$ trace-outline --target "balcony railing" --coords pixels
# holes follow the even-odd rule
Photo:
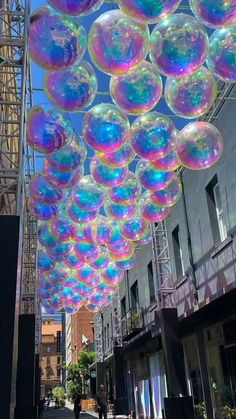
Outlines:
[[[127,340],[138,334],[143,328],[144,326],[144,320],[143,309],[139,307],[132,307],[122,318],[122,332],[123,340]]]

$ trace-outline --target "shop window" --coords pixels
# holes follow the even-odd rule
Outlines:
[[[147,265],[148,279],[149,288],[150,302],[151,303],[155,302],[155,288],[154,283],[153,266],[152,261],[149,261],[151,262]]]
[[[59,355],[57,358],[57,364],[60,364],[61,363],[61,359]]]
[[[200,366],[196,340],[195,336],[191,336],[184,340],[184,349],[185,363],[187,380],[189,393],[193,398],[194,405],[196,410],[200,407],[203,401],[203,397],[202,382],[201,377]]]
[[[138,308],[139,306],[139,302],[138,285],[138,281],[136,280],[133,285],[132,285],[130,289],[131,291],[131,304],[132,308]]]
[[[224,213],[221,198],[219,186],[217,175],[215,175],[209,183],[206,188],[206,193],[208,209],[210,221],[211,228],[213,239],[215,244],[218,244],[223,241],[227,238],[227,232],[226,225],[224,219]]]
[[[176,271],[177,279],[181,278],[184,274],[184,268],[182,250],[180,245],[179,230],[179,226],[178,224],[172,232],[172,239],[174,256],[175,266]]]

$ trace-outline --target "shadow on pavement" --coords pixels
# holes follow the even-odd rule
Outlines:
[[[45,411],[43,413],[42,419],[74,419],[74,415],[73,411],[67,408],[68,407],[54,409],[56,408],[53,407],[50,407]],[[87,413],[81,412],[80,417],[80,419],[91,419],[95,417],[99,417],[95,414],[91,415]]]

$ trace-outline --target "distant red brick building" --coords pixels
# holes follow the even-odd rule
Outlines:
[[[72,357],[71,362],[76,363],[78,359],[79,352],[85,348],[87,344],[93,342],[93,322],[94,314],[86,310],[84,306],[79,310],[79,312],[71,317],[71,345]]]

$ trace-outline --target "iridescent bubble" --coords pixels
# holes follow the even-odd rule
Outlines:
[[[77,282],[76,274],[75,276],[72,272],[71,274],[69,274],[68,278],[63,282],[62,286],[71,288],[72,287],[73,287],[77,284],[78,280]]]
[[[65,313],[70,314],[68,315],[76,314],[78,310],[76,310],[78,309],[69,305],[65,305],[64,308]]]
[[[135,214],[136,210],[136,206],[134,203],[127,205],[122,205],[114,203],[108,200],[104,202],[104,210],[108,217],[110,217],[115,220],[121,220],[121,221],[130,217]]]
[[[135,250],[133,242],[129,240],[124,240],[122,243],[113,245],[108,245],[108,249],[109,255],[111,260],[116,261],[120,261],[129,259],[134,254],[134,250]]]
[[[67,172],[63,172],[57,169],[50,165],[47,159],[45,159],[43,163],[42,173],[48,180],[53,186],[63,188],[69,188],[73,186],[79,182],[82,177],[84,172],[83,165],[80,166],[78,170],[73,172],[71,171]]]
[[[112,300],[112,295],[106,295],[106,299],[103,305],[103,307],[107,307],[111,304]]]
[[[70,139],[72,135],[73,131],[68,119],[65,116],[55,109],[48,109],[39,105],[33,107],[28,111],[27,118],[26,138],[28,145],[38,152],[43,153],[50,153],[58,150],[64,146]]]
[[[68,268],[73,269],[77,269],[83,266],[84,264],[84,259],[79,256],[78,256],[74,250],[72,250],[65,260],[65,264]]]
[[[48,0],[48,3],[55,9],[61,13],[64,14],[72,16],[85,15],[91,14],[101,6],[104,0],[76,0],[72,1],[68,0]]]
[[[167,104],[173,113],[185,118],[193,118],[198,117],[204,114],[212,107],[217,95],[217,83],[212,73],[204,67],[201,67],[196,73],[177,79],[171,78],[167,78],[165,86],[165,99]]]
[[[94,180],[100,184],[107,187],[113,187],[121,184],[124,180],[127,174],[127,168],[125,167],[110,167],[102,163],[101,162],[96,156],[94,156],[91,161],[90,166],[90,172]]]
[[[151,112],[135,119],[131,127],[130,136],[131,144],[134,150],[139,156],[148,160],[155,160],[159,158],[163,157],[171,151],[175,137],[175,129],[174,125],[170,119],[164,115],[156,112]]]
[[[66,219],[62,219],[57,217],[54,217],[54,218],[50,220],[49,229],[50,227],[51,232],[55,235],[56,239],[62,242],[64,242],[69,241],[73,239],[76,233],[76,229],[74,225],[72,224],[70,220]]]
[[[63,71],[46,71],[44,77],[44,90],[47,97],[51,103],[61,110],[71,112],[77,112],[91,104],[95,97],[97,90],[97,77],[92,67],[85,61],[77,62],[69,68]]]
[[[138,206],[138,207],[143,218],[144,218],[148,221],[153,222],[160,222],[164,220],[168,215],[169,213],[169,209],[157,205],[151,200],[150,193],[149,191],[145,191],[142,195],[139,201]]]
[[[83,297],[90,297],[92,295],[93,291],[92,287],[90,287],[80,282],[76,282],[78,283],[74,286],[74,289],[77,293]]]
[[[115,245],[123,242],[124,240],[124,239],[120,232],[120,223],[117,222],[112,220],[112,225],[113,229],[111,239],[110,237],[109,244],[111,245]]]
[[[85,239],[88,243],[93,243],[101,245],[108,243],[112,234],[112,227],[110,223],[108,221],[106,217],[99,215],[96,219],[85,226],[83,230],[83,234]]]
[[[143,61],[148,53],[149,45],[149,31],[147,25],[136,21],[127,16],[119,10],[111,10],[99,16],[92,25],[89,33],[88,44],[88,48],[90,56],[95,65],[102,71],[109,74],[123,74],[128,72],[134,68]]]
[[[39,294],[40,298],[46,299],[44,298],[50,298],[51,294],[49,290],[46,290],[42,288],[39,288]]]
[[[95,259],[98,257],[99,253],[99,249],[97,245],[90,243],[83,242],[85,243],[75,243],[74,246],[74,250],[77,255],[83,258],[88,258],[91,256]]]
[[[56,267],[47,272],[47,275],[49,280],[53,285],[54,286],[58,284],[60,285],[61,284],[68,278],[68,270],[63,267],[63,265],[59,264],[55,266]]]
[[[192,16],[184,14],[174,14],[165,19],[161,20],[155,27],[151,35],[150,57],[153,63],[157,65],[158,70],[163,74],[167,76],[178,77],[194,73],[204,62],[208,53],[208,38],[207,33],[203,26]]]
[[[85,264],[85,265],[77,270],[77,275],[78,281],[83,283],[89,285],[89,281],[90,282],[96,277],[97,273],[97,271],[90,266]]]
[[[51,166],[60,171],[63,172],[77,171],[83,163],[83,160],[81,155],[81,151],[79,147],[73,139],[71,142],[67,144],[62,148],[59,151],[53,152],[49,155],[48,154],[47,160]]]
[[[48,223],[44,223],[40,225],[38,232],[38,237],[39,243],[43,246],[47,248],[51,248],[56,246],[58,241],[57,240],[51,231]]]
[[[50,258],[54,261],[60,262],[65,260],[67,256],[70,252],[72,248],[71,244],[67,243],[60,243],[55,246],[50,248],[47,248],[47,252]]]
[[[67,213],[69,217],[73,222],[78,223],[84,224],[96,218],[97,214],[97,212],[93,210],[94,211],[87,211],[83,210],[73,202],[71,200],[67,207]]]
[[[104,152],[106,153],[97,152],[96,155],[100,161],[108,166],[113,167],[121,167],[128,166],[130,162],[131,163],[135,156],[135,154],[132,147],[130,145],[128,141],[127,143],[123,145],[120,149],[113,152]]]
[[[221,27],[230,25],[236,23],[236,9],[234,0],[227,0],[229,1],[221,0],[188,0],[193,13],[204,25],[211,27]]]
[[[74,64],[77,59],[82,57],[86,49],[87,40],[85,30],[83,26],[78,26],[76,20],[56,13],[53,9],[46,7],[42,7],[33,12],[30,18],[29,37],[29,55],[38,65],[46,69],[53,70],[62,70]]]
[[[51,217],[55,215],[57,211],[57,207],[55,206],[46,205],[42,203],[36,201],[30,197],[28,201],[28,206],[30,213],[38,219],[42,221],[46,221],[50,219]]]
[[[209,54],[207,60],[207,65],[212,72],[219,78],[225,81],[235,82],[236,80],[236,23],[234,25],[220,29],[214,31],[210,38],[209,50]]]
[[[134,253],[129,259],[116,261],[116,267],[117,265],[119,269],[120,268],[124,270],[129,270],[131,269],[135,266],[136,262],[136,257]]]
[[[182,0],[141,0],[143,1],[135,0],[118,0],[118,3],[124,13],[130,16],[135,19],[139,20],[143,22],[151,23],[155,23],[161,19],[165,19],[166,17],[174,12]]]
[[[158,169],[161,171],[173,171],[177,169],[181,164],[178,157],[175,149],[173,147],[172,151],[165,156],[161,158],[154,161],[152,161],[152,165],[153,165]]]
[[[106,295],[102,293],[97,292],[93,292],[95,293],[90,297],[90,303],[95,305],[99,305],[99,306],[103,305],[106,299]]]
[[[170,207],[176,204],[176,202],[180,199],[182,192],[182,187],[180,179],[176,176],[172,181],[166,188],[159,191],[157,191],[151,192],[150,196],[153,203],[162,207]]]
[[[118,284],[122,279],[124,274],[124,270],[120,268],[117,267],[115,262],[110,262],[108,266],[101,272],[101,277],[104,282],[108,285],[110,286],[114,286]]]
[[[210,167],[216,163],[220,157],[223,149],[223,141],[222,136],[218,129],[212,124],[205,122],[194,122],[187,125],[179,132],[177,142],[177,152],[182,164],[186,167],[193,170],[199,170]]]
[[[96,313],[100,311],[100,306],[97,306],[89,302],[88,301],[85,305],[85,307],[89,312]]]
[[[38,282],[40,287],[46,289],[52,289],[53,287],[53,285],[49,279],[49,278],[46,271],[39,271],[38,274]],[[40,261],[40,265],[46,266],[43,261],[43,265]],[[51,269],[55,268],[54,267],[54,265],[51,261],[52,266],[53,265]]]
[[[89,287],[90,285],[93,289],[94,290],[101,281],[100,274],[96,273],[98,274],[89,282]]]
[[[109,198],[111,201],[120,205],[128,205],[133,203],[136,202],[139,197],[141,193],[141,187],[136,177],[132,172],[128,172],[128,173],[125,179],[122,183],[121,185],[113,187],[109,192]]]
[[[58,293],[60,297],[64,304],[66,303],[69,298],[73,295],[73,289],[69,287],[63,287],[61,291]]]
[[[74,293],[69,300],[69,304],[75,308],[77,309],[77,312],[82,305],[83,305],[83,300],[84,302],[83,298],[77,293]]]
[[[143,217],[138,214],[139,215],[132,216],[134,217],[130,219],[125,221],[121,226],[121,234],[127,239],[137,241],[135,240],[140,240],[147,232],[149,228],[149,224]]]
[[[92,149],[101,152],[113,152],[120,148],[126,141],[130,127],[128,118],[118,108],[110,104],[102,103],[97,105],[88,111],[83,119],[82,128],[83,135],[85,140]]]
[[[40,174],[36,174],[31,178],[29,187],[31,196],[32,196],[35,201],[45,204],[51,205],[59,203],[62,200],[63,196],[63,192],[50,184],[46,177],[45,177]]]
[[[151,242],[152,238],[152,236],[150,228],[148,228],[148,229],[145,233],[139,240],[135,240],[134,243],[138,246],[146,245],[147,244]]]
[[[153,191],[158,190],[160,190],[168,186],[168,185],[172,180],[174,176],[174,172],[168,172],[160,171],[154,167],[151,162],[143,160],[140,160],[137,165],[136,168],[136,175],[138,178],[143,188]]]
[[[142,114],[150,111],[160,100],[162,92],[162,80],[158,71],[154,65],[146,61],[145,61],[132,71],[120,76],[112,76],[110,80],[110,92],[113,102],[124,112],[130,114]]]
[[[96,210],[102,205],[105,198],[105,189],[101,185],[97,184],[91,176],[88,175],[83,177],[73,190],[72,195],[72,201],[82,209],[87,211],[91,211]]]
[[[53,268],[54,266],[54,264],[49,257],[45,249],[40,249],[37,254],[37,268],[42,271],[47,271]]]
[[[98,257],[92,262],[90,262],[90,266],[95,269],[98,270],[103,269],[107,267],[110,261],[107,251],[105,248],[101,247],[99,251]]]

